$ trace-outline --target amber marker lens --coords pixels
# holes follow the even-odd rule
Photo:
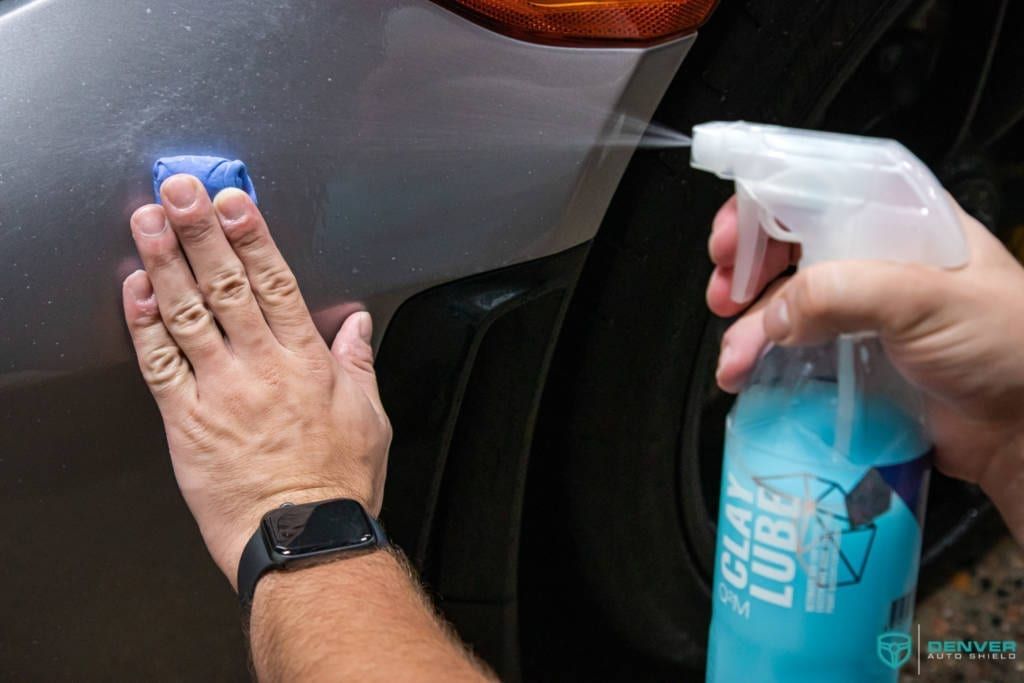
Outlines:
[[[673,39],[693,32],[706,21],[718,0],[439,0],[439,3],[497,31],[522,40],[560,45],[590,46],[627,45],[641,46]]]

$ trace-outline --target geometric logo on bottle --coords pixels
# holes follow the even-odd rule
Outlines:
[[[788,501],[797,503],[800,512],[797,545],[797,556],[806,573],[821,587],[857,585],[862,580],[877,531],[876,525],[872,522],[858,524],[858,520],[850,514],[848,507],[849,495],[839,484],[810,473],[795,473],[786,475],[762,476],[753,477],[756,483],[776,496]],[[819,576],[816,570],[820,563],[811,560],[823,556],[838,556],[834,576]]]
[[[885,665],[893,669],[898,669],[911,657],[912,638],[908,633],[893,631],[878,634],[876,651],[879,658]]]

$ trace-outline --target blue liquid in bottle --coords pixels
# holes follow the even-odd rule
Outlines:
[[[707,676],[709,682],[863,683],[896,681],[899,667],[911,653],[910,642],[897,635],[897,648],[878,646],[883,633],[909,633],[916,585],[930,458],[916,397],[889,364],[876,340],[847,341],[847,387],[837,380],[842,352],[835,344],[817,349],[773,349],[761,361],[750,385],[740,396],[728,419],[722,479]]]

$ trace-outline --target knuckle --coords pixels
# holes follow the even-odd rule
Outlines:
[[[176,266],[180,260],[179,251],[173,243],[169,245],[165,244],[149,254],[146,260],[146,269],[152,271],[161,270],[165,270]]]
[[[197,297],[181,298],[171,306],[167,321],[170,328],[177,334],[185,334],[199,330],[209,324],[211,314],[203,301]]]
[[[160,316],[160,313],[156,306],[142,309],[137,316],[128,323],[133,335],[144,335],[149,334],[149,331],[156,326],[163,327],[163,322]],[[135,342],[138,343],[138,338]]]
[[[184,240],[192,243],[201,242],[210,237],[214,233],[215,224],[207,212],[199,208],[194,208],[179,216],[173,223],[176,233]]]
[[[367,344],[353,344],[347,351],[345,357],[351,364],[355,368],[361,371],[372,375],[374,372],[374,360],[372,348]]]
[[[941,311],[959,298],[963,291],[959,287],[951,288],[949,280],[933,269],[919,264],[906,264],[901,267],[905,274],[900,280],[914,285],[881,285],[881,289],[891,289],[892,295],[879,303],[877,312],[882,326],[888,333],[900,336],[914,337],[929,334],[946,316],[941,315]]]
[[[298,287],[296,279],[286,266],[273,266],[261,272],[257,277],[256,288],[262,300],[269,305],[278,305],[284,303],[289,303],[298,295]]]
[[[227,233],[230,240],[238,249],[245,251],[250,251],[258,247],[262,242],[264,237],[263,233],[259,228],[257,221],[252,215],[248,214],[237,222],[232,224],[229,231]]]
[[[243,302],[249,297],[250,293],[249,281],[244,272],[239,267],[231,267],[216,273],[206,284],[206,295],[211,304],[215,306],[228,306]]]
[[[154,392],[160,393],[177,386],[186,375],[189,369],[188,363],[177,346],[167,345],[162,345],[146,351],[142,358],[142,362],[144,379]]]
[[[797,307],[803,316],[816,319],[825,316],[831,311],[835,288],[835,275],[830,264],[822,264],[817,267],[808,269],[799,280],[799,285],[796,293]]]

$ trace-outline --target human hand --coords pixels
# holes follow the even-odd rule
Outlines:
[[[836,261],[804,268],[791,278],[775,280],[799,256],[792,244],[770,242],[760,285],[766,292],[724,333],[716,379],[724,391],[738,392],[767,342],[788,346],[820,344],[841,333],[876,330],[894,366],[924,394],[938,468],[946,474],[980,484],[998,506],[1018,539],[1024,541],[1024,353],[1024,270],[993,235],[957,207],[970,250],[969,265],[958,270],[943,270],[922,265],[875,261]],[[710,310],[723,317],[743,312],[744,307],[729,300],[737,242],[735,198],[721,208],[714,220],[708,251],[716,266],[706,291]]]
[[[330,350],[316,330],[294,276],[278,250],[258,209],[242,190],[224,189],[212,203],[200,182],[190,175],[175,175],[161,187],[163,205],[144,205],[131,216],[132,234],[145,268],[128,276],[123,285],[124,311],[142,373],[161,411],[177,482],[215,562],[235,587],[240,554],[264,513],[286,502],[297,503],[343,497],[360,500],[371,514],[379,514],[392,429],[380,401],[374,372],[370,314],[360,311],[346,318]]]

